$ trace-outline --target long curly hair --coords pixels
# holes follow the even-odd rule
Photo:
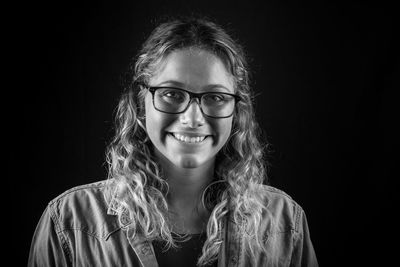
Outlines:
[[[253,94],[249,84],[249,74],[246,60],[242,47],[219,26],[210,20],[202,18],[180,18],[163,23],[156,27],[144,44],[131,66],[127,76],[125,90],[119,102],[115,120],[116,133],[107,150],[107,161],[109,165],[109,177],[106,189],[106,198],[111,209],[118,214],[119,222],[123,228],[129,227],[133,236],[139,233],[144,235],[149,240],[163,240],[167,246],[176,246],[171,226],[168,222],[168,205],[166,199],[168,184],[163,178],[162,171],[154,156],[151,143],[146,132],[145,119],[144,98],[146,91],[142,85],[147,83],[163,60],[173,51],[186,48],[199,48],[212,53],[221,59],[234,78],[236,94],[242,99],[237,103],[233,117],[232,131],[229,139],[218,154],[216,159],[214,179],[204,191],[202,200],[204,205],[210,212],[206,230],[207,236],[197,265],[206,265],[216,260],[222,241],[222,226],[229,216],[244,234],[244,247],[249,256],[254,256],[257,251],[265,250],[259,227],[265,204],[260,191],[260,185],[266,182],[266,171],[264,155],[265,144],[260,143],[260,131],[255,118],[253,102]]]

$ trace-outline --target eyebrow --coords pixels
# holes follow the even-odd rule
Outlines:
[[[178,81],[172,80],[168,80],[163,82],[156,86],[169,86],[178,87],[184,89],[188,89],[186,84],[183,83]],[[231,93],[231,90],[230,90],[225,86],[221,84],[210,84],[203,87],[204,91],[207,91],[215,89],[222,89],[228,92],[229,93]]]

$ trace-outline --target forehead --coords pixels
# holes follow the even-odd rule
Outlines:
[[[221,88],[232,93],[234,92],[234,81],[233,77],[229,72],[221,59],[212,53],[198,48],[186,48],[171,52],[159,65],[150,80],[151,86],[172,85],[179,85],[184,86],[188,89],[198,91],[214,88]]]

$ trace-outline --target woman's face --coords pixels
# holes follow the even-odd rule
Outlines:
[[[213,163],[217,154],[230,137],[232,124],[232,117],[218,119],[206,117],[200,109],[198,102],[194,99],[184,113],[178,114],[169,114],[158,111],[153,106],[151,93],[147,92],[145,99],[146,127],[148,135],[154,146],[156,157],[168,160],[177,167],[186,168],[196,168],[208,163]],[[173,51],[160,65],[157,71],[149,81],[149,86],[168,86],[181,88],[195,93],[208,92],[219,92],[234,93],[234,85],[233,78],[221,60],[213,54],[204,50],[192,48]]]

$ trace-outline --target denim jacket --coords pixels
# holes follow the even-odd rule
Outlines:
[[[137,234],[133,239],[129,238],[131,229],[121,228],[116,215],[109,210],[103,194],[105,181],[76,187],[67,191],[56,198],[49,203],[38,224],[32,242],[27,266],[135,266],[154,267],[158,266],[152,244],[142,236]],[[263,213],[263,218],[261,226],[268,253],[261,253],[255,256],[256,266],[318,266],[316,256],[312,245],[305,215],[302,208],[284,192],[269,186],[263,186],[267,205],[267,212]],[[218,257],[218,266],[240,267],[252,266],[249,256],[245,255],[243,240],[238,228],[228,215],[222,230],[223,240]]]

